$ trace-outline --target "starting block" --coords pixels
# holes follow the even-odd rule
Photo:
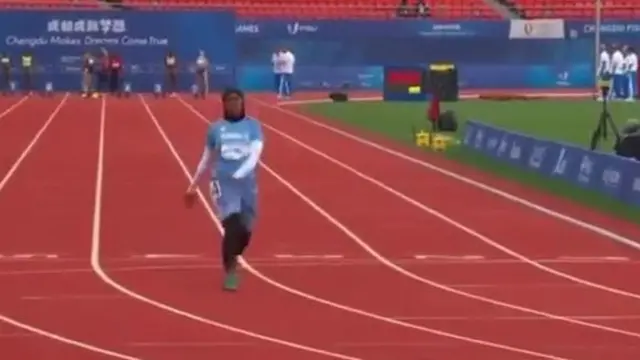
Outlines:
[[[450,136],[436,133],[433,134],[429,132],[424,130],[420,130],[414,134],[416,146],[424,148],[429,148],[436,151],[445,151],[450,144],[454,143],[454,139]]]

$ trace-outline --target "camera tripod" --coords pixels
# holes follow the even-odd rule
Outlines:
[[[603,87],[602,92],[602,108],[600,116],[597,125],[592,134],[590,148],[592,151],[597,149],[601,139],[607,140],[608,136],[609,128],[610,128],[615,137],[615,144],[617,145],[620,141],[620,134],[618,129],[609,111],[608,106],[608,102],[607,98],[609,93],[609,88],[604,89]]]

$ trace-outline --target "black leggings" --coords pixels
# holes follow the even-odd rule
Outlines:
[[[108,90],[109,80],[109,74],[105,71],[100,71],[97,73],[96,80],[96,90],[99,92],[104,92]]]
[[[4,91],[9,91],[10,89],[10,84],[11,80],[10,71],[9,69],[3,69],[2,72],[2,82],[0,86],[0,88]]]
[[[166,76],[166,91],[173,92],[177,92],[178,88],[177,70],[173,69],[167,69]]]
[[[109,89],[111,93],[115,93],[120,91],[120,71],[118,70],[111,70],[110,73]]]
[[[23,69],[23,82],[22,87],[21,87],[23,91],[32,91],[33,89],[33,81],[32,77],[33,77],[31,69]]]
[[[222,222],[224,233],[222,244],[222,252],[223,264],[226,271],[234,270],[237,264],[237,257],[242,255],[248,246],[251,238],[252,233],[245,226],[242,221],[242,215],[235,213],[225,218]]]

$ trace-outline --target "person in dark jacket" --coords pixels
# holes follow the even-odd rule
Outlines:
[[[11,63],[11,59],[8,55],[3,53],[4,54],[0,54],[0,70],[2,75],[0,86],[1,90],[7,93],[10,89],[11,77],[11,69],[12,65]]]
[[[109,56],[108,52],[105,48],[101,48],[100,53],[98,60],[96,75],[96,89],[98,93],[107,92],[109,87]]]
[[[626,136],[631,135],[636,133],[640,133],[640,120],[636,119],[628,119],[626,123],[621,129],[621,134],[622,136]]]
[[[621,129],[620,134],[620,139],[616,143],[614,147],[615,153],[619,156],[636,159],[640,161],[640,121],[636,119],[629,119]]]
[[[123,63],[122,59],[119,55],[115,53],[111,53],[108,57],[109,61],[109,89],[110,93],[115,94],[119,94],[121,89],[120,90],[123,67]]]
[[[33,90],[33,77],[34,59],[32,53],[27,51],[23,53],[21,57],[22,73],[23,77],[22,90],[26,93],[31,94]]]
[[[178,88],[178,78],[177,71],[178,73],[177,67],[178,68],[177,58],[173,52],[169,51],[165,57],[166,82],[166,87],[167,91],[169,91],[171,96],[174,96]]]

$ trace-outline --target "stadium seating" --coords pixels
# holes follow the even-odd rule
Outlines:
[[[209,8],[234,9],[240,16],[251,17],[291,17],[312,19],[333,18],[349,18],[382,19],[394,17],[399,0],[124,0],[124,4],[147,9],[186,9]],[[528,18],[557,18],[576,19],[593,18],[595,14],[593,0],[504,0],[514,4],[514,7]],[[483,0],[426,0],[431,6],[431,17],[438,19],[497,19],[501,16]],[[0,7],[9,8],[97,8],[104,6],[97,0],[0,0]],[[603,0],[603,19],[624,18],[640,17],[640,0]],[[415,0],[409,0],[410,4]]]
[[[577,0],[512,0],[517,9],[521,10],[528,18],[554,18],[575,19],[594,18],[596,13],[595,8],[594,1]],[[640,16],[640,0],[602,0],[603,4],[602,13],[602,19],[613,19],[634,18]]]
[[[290,17],[314,19],[331,18],[351,18],[382,19],[394,17],[399,0],[264,0],[125,0],[124,3],[131,6],[148,9],[176,9],[219,8],[234,9],[240,16],[251,17]],[[436,5],[432,6],[431,13],[432,18],[445,19],[475,18],[486,19],[496,19],[500,17],[495,11],[482,0],[438,0]],[[0,6],[16,8],[42,8],[81,7],[94,8],[100,5],[98,0],[0,0]]]
[[[184,0],[180,1],[128,0],[127,4],[134,6],[171,8],[180,7],[197,7],[234,8],[241,16],[256,17],[274,17],[335,18],[393,18],[398,4],[398,0],[353,0],[349,1],[339,0],[224,0]],[[498,14],[482,0],[439,0],[437,6],[433,6],[431,10],[432,17],[441,19],[478,18],[488,19],[499,18]]]
[[[70,8],[75,9],[96,9],[102,6],[99,1],[75,0],[20,0],[0,0],[0,7],[6,9],[68,9]]]

